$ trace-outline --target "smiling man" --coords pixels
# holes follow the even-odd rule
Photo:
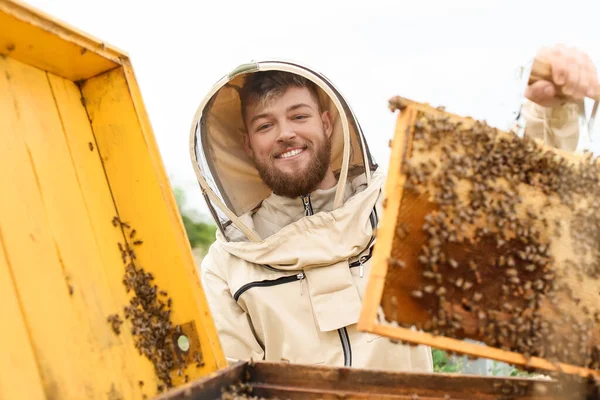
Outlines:
[[[219,228],[216,241],[203,261],[201,271],[202,282],[226,355],[229,359],[248,359],[414,371],[432,371],[431,351],[428,347],[397,344],[356,329],[369,271],[378,219],[381,215],[382,189],[385,177],[372,158],[357,120],[343,97],[324,77],[304,67],[291,63],[265,62],[241,66],[217,84],[200,107],[192,141],[195,169],[209,207]],[[556,46],[542,51],[553,65],[553,82],[539,82],[527,89],[527,101],[523,111],[528,123],[526,134],[537,137],[554,146],[573,151],[578,141],[577,119],[578,108],[574,101],[595,93],[597,81],[595,68],[584,54],[572,49]],[[569,99],[556,98],[556,85],[562,86]]]
[[[277,196],[297,197],[298,193],[308,194],[315,189],[327,189],[333,187],[337,181],[330,168],[332,124],[330,113],[321,109],[316,84],[295,75],[275,72],[265,74],[257,73],[249,76],[240,94],[244,120],[248,132],[244,137],[244,149],[254,162],[262,180]]]

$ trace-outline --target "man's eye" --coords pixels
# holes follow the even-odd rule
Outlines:
[[[306,115],[297,115],[292,118],[295,120],[300,120],[308,118],[308,116]]]
[[[258,131],[264,130],[270,127],[271,125],[270,123],[266,123],[261,125],[257,128],[257,132]]]

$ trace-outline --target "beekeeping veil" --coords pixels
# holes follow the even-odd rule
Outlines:
[[[214,86],[198,108],[191,127],[190,144],[191,155],[197,178],[209,209],[220,231],[226,240],[244,240],[259,242],[263,239],[239,218],[253,209],[272,192],[262,181],[252,161],[244,150],[243,141],[244,127],[239,90],[243,85],[245,76],[260,71],[278,70],[293,73],[304,77],[315,83],[318,88],[321,106],[331,113],[333,126],[331,167],[338,181],[334,201],[334,210],[343,205],[346,182],[364,173],[368,184],[371,179],[371,173],[377,167],[370,155],[359,124],[349,106],[336,88],[322,75],[306,67],[295,63],[279,61],[264,61],[241,65],[223,78]]]

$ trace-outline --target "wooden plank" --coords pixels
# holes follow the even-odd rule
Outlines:
[[[78,235],[77,244],[78,254],[84,254],[87,259],[79,268],[76,262],[71,274],[75,300],[81,296],[86,299],[85,303],[90,305],[84,312],[94,314],[94,341],[98,352],[104,360],[115,360],[112,366],[105,362],[103,367],[122,388],[122,395],[127,398],[142,397],[143,392],[151,393],[159,383],[154,372],[152,364],[135,349],[133,337],[129,332],[129,322],[125,322],[120,335],[116,336],[107,323],[106,319],[109,314],[118,313],[123,320],[123,306],[128,304],[129,298],[122,283],[124,268],[117,242],[125,242],[123,231],[113,226],[111,220],[117,213],[95,140],[82,99],[81,90],[72,82],[48,73],[48,78],[62,125],[66,146],[61,154],[54,153],[54,157],[59,157],[72,161],[73,172],[71,185],[79,185],[78,204],[69,206],[71,222],[69,226],[72,235]],[[146,389],[140,388],[138,381],[144,381]],[[64,180],[66,173],[61,175]]]
[[[538,400],[550,398],[555,382],[526,379],[486,377],[452,374],[439,374],[404,372],[322,366],[311,366],[283,363],[257,362],[250,370],[251,378],[249,382],[253,387],[274,387],[290,389],[310,389],[310,391],[337,392],[342,396],[369,393],[373,399],[380,395],[393,396],[411,396],[416,393],[419,397],[443,398],[448,395],[453,399],[496,399],[499,393],[499,384],[507,381],[515,385],[521,386],[530,395],[520,396],[516,398],[534,398]],[[535,385],[544,386],[547,395],[543,395],[544,390],[538,390]]]
[[[132,65],[128,59],[123,59],[123,66],[124,75],[128,85],[132,100],[144,138],[144,142],[148,147],[150,157],[155,166],[154,170],[161,188],[163,188],[161,193],[164,199],[170,221],[177,233],[175,239],[184,260],[184,265],[193,288],[194,303],[203,311],[203,328],[212,352],[215,356],[216,368],[226,368],[227,364],[219,339],[214,321],[200,282],[193,255],[190,251],[189,241],[179,212],[173,192],[170,187],[170,183],[164,167],[142,98]]]
[[[204,365],[197,369],[194,362],[190,362],[182,375],[173,377],[178,385],[186,374],[192,379],[209,373],[224,365],[224,358],[219,348],[215,349],[210,340],[213,323],[209,322],[210,314],[208,307],[200,308],[197,301],[200,288],[190,247],[181,224],[173,224],[176,208],[168,182],[164,177],[162,163],[151,138],[143,129],[130,94],[130,89],[122,69],[117,69],[88,80],[81,86],[95,136],[118,212],[121,218],[135,228],[139,237],[143,239],[143,246],[136,247],[137,259],[140,266],[153,274],[159,289],[167,291],[172,298],[173,308],[171,319],[176,324],[193,324],[198,336],[189,339],[193,342],[199,344],[204,358]]]
[[[116,67],[121,63],[119,58],[126,57],[125,53],[69,26],[65,23],[22,3],[9,0],[0,0],[0,55],[4,54],[30,65],[66,78],[75,81],[86,79]]]
[[[440,349],[478,357],[491,359],[517,365],[521,365],[545,370],[560,371],[570,374],[575,374],[586,378],[590,373],[600,378],[600,372],[585,368],[562,363],[553,363],[538,357],[525,358],[522,354],[451,338],[440,336],[435,336],[425,332],[420,332],[405,328],[380,324],[376,324],[373,328],[372,333],[412,343],[418,343]]]
[[[52,98],[45,73],[10,59],[0,59],[0,94],[3,98],[0,105],[2,141],[0,161],[0,185],[4,188],[0,213],[0,221],[7,256],[10,261],[16,289],[19,295],[25,320],[30,332],[33,347],[37,360],[47,398],[91,398],[89,388],[93,387],[96,371],[90,371],[88,366],[93,365],[86,337],[79,334],[80,319],[69,294],[67,278],[53,233],[49,215],[52,211],[47,206],[41,192],[39,173],[25,139],[29,135],[39,135],[41,146],[50,144],[44,141],[44,135],[57,126],[46,125],[53,116],[58,119],[57,115],[47,108],[40,109],[40,102],[49,102],[53,108]]]
[[[385,218],[381,218],[377,231],[377,244],[373,254],[371,271],[363,302],[363,306],[358,324],[358,330],[371,331],[376,321],[383,292],[387,273],[388,259],[391,254],[399,207],[402,196],[405,179],[405,175],[392,172],[388,174],[385,189],[385,197],[383,205]],[[396,130],[392,144],[392,149],[389,166],[389,171],[400,171],[402,161],[405,156],[405,152],[409,149],[410,143],[402,138],[410,139],[411,134],[400,132],[410,128],[415,117],[415,112],[410,111],[399,115],[396,125]]]
[[[16,399],[20,398],[35,399],[45,399],[42,383],[34,353],[30,342],[29,333],[22,315],[19,300],[19,295],[15,289],[8,258],[5,249],[5,244],[0,230],[0,320],[3,321],[4,328],[0,330],[0,373],[0,399]]]
[[[569,387],[570,391],[565,392],[557,390],[559,386],[556,381],[515,378],[486,377],[451,374],[435,374],[387,371],[325,366],[312,366],[296,364],[267,362],[246,363],[246,362],[220,371],[210,376],[174,390],[158,398],[160,400],[168,400],[217,399],[221,398],[221,391],[229,389],[230,385],[242,382],[249,385],[252,390],[251,395],[267,398],[294,399],[432,399],[494,400],[500,398],[539,400],[580,398],[581,387]]]

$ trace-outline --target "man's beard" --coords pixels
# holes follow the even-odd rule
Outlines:
[[[277,195],[292,198],[308,194],[317,188],[324,178],[330,165],[331,149],[331,139],[323,134],[324,139],[317,147],[309,145],[304,151],[312,153],[307,166],[304,171],[295,171],[292,173],[283,172],[275,167],[272,158],[264,162],[255,158],[253,160],[261,178],[270,189]],[[283,145],[282,149],[295,147],[293,143]]]

